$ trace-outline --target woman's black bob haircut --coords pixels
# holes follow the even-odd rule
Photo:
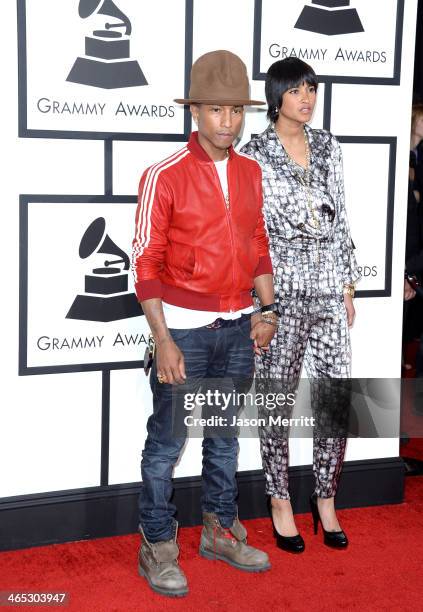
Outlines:
[[[267,117],[272,122],[276,122],[278,115],[278,111],[281,107],[283,94],[288,90],[299,86],[304,82],[315,87],[317,92],[318,82],[317,77],[312,67],[303,61],[295,57],[288,57],[272,64],[268,70],[265,82],[265,93],[268,106]]]

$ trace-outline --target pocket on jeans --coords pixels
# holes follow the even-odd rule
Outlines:
[[[252,319],[248,318],[239,325],[238,324],[237,328],[239,332],[244,338],[248,339],[252,342],[254,341],[250,338],[251,330],[251,320]]]
[[[172,337],[172,338],[176,344],[181,341],[188,337],[191,332],[192,332],[192,329],[178,329],[170,328],[169,331]]]

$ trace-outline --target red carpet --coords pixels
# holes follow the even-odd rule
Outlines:
[[[256,575],[240,572],[220,562],[208,561],[199,557],[197,551],[200,528],[180,529],[181,562],[190,582],[190,594],[181,600],[170,599],[154,594],[137,574],[136,560],[139,537],[135,535],[36,548],[19,551],[0,553],[0,590],[39,591],[69,591],[71,604],[61,609],[82,612],[98,610],[102,612],[219,610],[228,612],[254,610],[332,611],[337,609],[375,611],[414,611],[421,608],[423,597],[423,477],[406,478],[406,502],[400,505],[338,511],[340,519],[350,539],[350,547],[344,551],[331,550],[323,545],[321,535],[313,536],[310,513],[297,516],[297,524],[306,540],[306,552],[298,557],[274,548],[269,519],[259,519],[245,522],[250,531],[250,543],[262,547],[271,556],[272,568],[268,573]]]

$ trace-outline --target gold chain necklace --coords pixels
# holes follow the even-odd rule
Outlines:
[[[320,222],[318,217],[316,208],[313,205],[311,191],[311,173],[310,169],[311,161],[311,156],[309,143],[306,131],[304,126],[304,137],[306,161],[306,167],[304,170],[304,175],[299,174],[297,169],[298,165],[285,148],[284,149],[293,170],[304,190],[305,191],[307,206],[310,212],[312,225],[316,230],[320,230]],[[316,239],[316,264],[320,266],[320,240],[318,236]]]
[[[304,170],[304,176],[301,176],[298,172],[296,168],[298,165],[285,148],[284,148],[290,162],[294,170],[296,175],[305,191],[307,206],[311,215],[311,223],[316,229],[320,229],[320,222],[318,217],[316,208],[313,205],[311,194],[311,181],[310,170],[311,156],[309,143],[305,127],[303,133],[304,137],[306,160],[306,166]]]

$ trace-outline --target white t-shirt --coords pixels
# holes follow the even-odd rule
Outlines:
[[[224,160],[215,162],[216,169],[218,174],[222,190],[226,201],[228,201],[228,187],[227,170],[227,166],[228,160],[226,157]]]
[[[234,312],[217,312],[194,310],[180,307],[163,302],[163,309],[167,327],[171,329],[191,329],[207,325],[219,318],[227,320],[239,318],[243,314],[248,314],[254,311],[253,305],[248,307]],[[228,191],[227,168],[228,158],[223,159],[225,160],[214,162],[218,174],[225,200],[228,201]]]

